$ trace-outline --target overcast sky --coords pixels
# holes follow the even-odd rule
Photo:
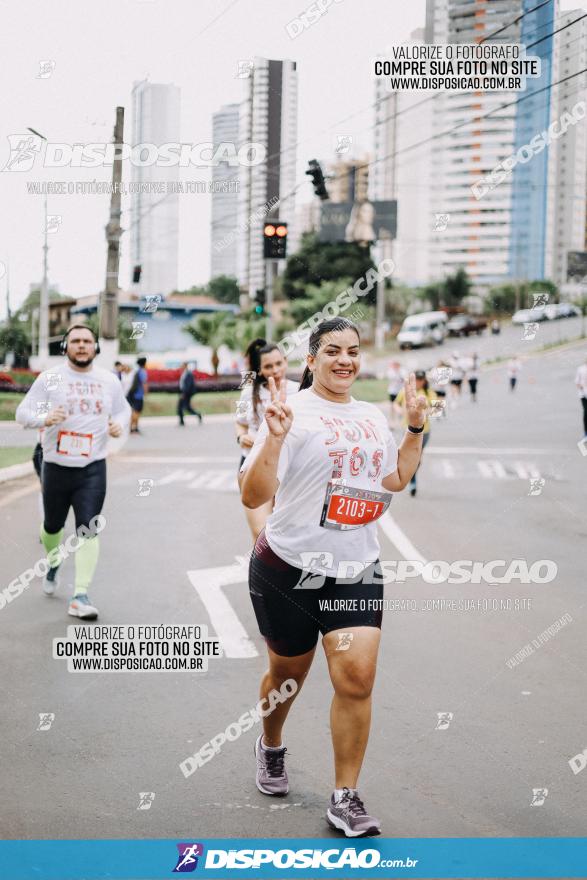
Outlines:
[[[197,143],[211,140],[211,116],[222,104],[241,100],[243,82],[236,77],[238,60],[261,56],[298,62],[298,181],[303,179],[308,158],[332,156],[338,135],[352,135],[355,156],[370,149],[374,99],[370,60],[384,46],[407,41],[412,30],[424,24],[425,0],[343,0],[333,3],[322,18],[292,41],[284,26],[310,5],[310,0],[142,0],[103,0],[99,4],[54,0],[49,4],[12,4],[3,11],[4,34],[0,92],[3,97],[0,139],[0,167],[4,166],[9,154],[7,135],[22,133],[29,125],[54,142],[110,142],[116,107],[126,107],[126,142],[131,138],[131,90],[133,81],[148,77],[153,82],[172,82],[181,88],[181,141]],[[10,263],[11,305],[18,305],[42,274],[43,197],[26,192],[31,181],[74,181],[109,180],[112,169],[35,169],[31,172],[0,172],[0,261]],[[82,194],[49,196],[48,213],[62,215],[61,229],[49,237],[49,278],[65,295],[78,296],[98,292],[104,285],[106,250],[104,227],[108,219],[109,195]],[[209,280],[211,195],[190,193],[180,197],[179,288]],[[123,234],[120,283],[124,289],[129,281],[129,237]],[[54,60],[55,70],[48,79],[37,78],[40,60]],[[209,169],[191,168],[188,179],[209,180]],[[0,318],[5,315],[6,277],[0,280]],[[302,190],[297,204],[311,200],[310,179]],[[561,9],[587,7],[587,1],[561,3]],[[124,179],[130,180],[130,165],[125,162]],[[129,213],[124,212],[121,225],[129,226]]]

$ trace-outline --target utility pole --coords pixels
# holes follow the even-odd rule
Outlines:
[[[376,290],[376,306],[375,329],[375,349],[380,352],[384,351],[385,335],[385,278],[380,277],[377,283]],[[376,253],[377,265],[379,265],[387,255],[385,241],[379,241],[375,249]]]
[[[40,294],[39,323],[39,331],[38,335],[39,341],[38,351],[39,365],[42,370],[48,365],[49,351],[48,343],[49,321],[48,273],[48,264],[47,215],[47,197],[45,194],[44,203],[44,234],[43,257],[43,276]]]
[[[273,302],[274,282],[277,275],[277,260],[266,260],[266,302],[265,307],[266,313],[265,332],[266,342],[273,342],[273,327],[272,310]]]
[[[99,321],[99,334],[105,341],[111,341],[108,347],[114,358],[118,353],[117,337],[118,319],[118,285],[120,250],[120,239],[122,232],[120,224],[121,212],[121,191],[122,169],[121,147],[115,148],[112,175],[112,189],[110,205],[110,219],[106,226],[107,254],[106,281],[104,290],[100,298]],[[115,145],[122,145],[124,128],[124,107],[117,107],[113,141]]]
[[[48,242],[47,238],[48,232],[47,226],[48,222],[47,201],[47,197],[45,194],[44,203],[44,234],[43,257],[43,276],[40,293],[38,339],[39,337],[38,356],[38,368],[41,370],[48,366],[49,352],[48,342],[49,330],[49,306],[48,283]],[[47,138],[33,128],[28,127],[28,130],[37,137],[46,142]]]
[[[9,279],[9,265],[7,262],[6,277],[6,300],[7,320],[9,324],[11,320],[10,300]]]

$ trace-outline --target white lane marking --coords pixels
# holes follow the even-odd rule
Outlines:
[[[220,640],[224,655],[229,658],[250,658],[258,656],[258,652],[221,587],[229,585],[246,582],[248,578],[247,565],[236,564],[188,571],[187,575],[205,607],[217,636]]]
[[[209,471],[209,472],[198,475],[189,483],[188,488],[193,489],[213,490],[234,492],[238,492],[238,483],[235,471]]]
[[[527,448],[492,448],[481,445],[468,447],[445,447],[432,445],[426,448],[426,456],[431,454],[438,455],[461,454],[488,455],[554,455],[563,450]]]
[[[427,560],[415,547],[408,537],[397,524],[391,515],[388,510],[378,521],[380,527],[388,539],[396,548],[405,560],[418,561],[425,565]]]
[[[172,482],[179,481],[186,481],[195,477],[197,472],[195,471],[174,470],[162,478],[155,481],[155,485],[159,486],[166,485]]]
[[[491,448],[480,445],[467,447],[453,447],[433,445],[426,448],[426,455],[510,455],[556,455],[562,452],[570,452],[566,446],[559,449],[529,448]],[[236,470],[238,463],[237,457],[231,456],[187,456],[141,455],[135,454],[133,455],[117,455],[117,461],[124,461],[135,465],[150,464],[222,464],[226,463],[233,464]]]
[[[141,465],[145,463],[152,464],[199,464],[222,463],[230,463],[234,465],[235,471],[238,465],[238,458],[234,456],[217,456],[213,457],[195,456],[164,456],[122,455],[118,455],[116,461],[124,461],[132,464]]]
[[[540,472],[534,463],[530,462],[517,461],[512,463],[510,467],[515,473],[519,479],[523,480],[536,479],[540,479]]]
[[[498,460],[488,459],[490,460],[480,460],[476,463],[481,476],[485,479],[489,479],[493,478],[504,479],[508,479],[508,474],[502,462]]]
[[[451,479],[456,477],[457,475],[453,462],[448,459],[442,459],[436,462],[433,462],[434,469],[439,477]]]

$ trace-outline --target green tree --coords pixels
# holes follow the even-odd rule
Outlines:
[[[217,374],[219,362],[218,349],[224,345],[234,352],[243,351],[254,338],[265,336],[265,318],[256,316],[253,311],[236,316],[230,312],[218,312],[198,315],[194,322],[184,327],[184,331],[188,333],[199,343],[212,349],[211,359],[215,375]]]
[[[172,295],[187,296],[209,296],[210,294],[208,288],[205,286],[199,286],[195,285],[190,288],[185,290],[176,290],[172,292]]]
[[[336,242],[321,242],[314,233],[303,235],[300,249],[287,260],[285,270],[282,277],[282,287],[285,297],[292,300],[306,297],[309,285],[320,286],[323,282],[346,279],[351,285],[366,274],[367,270],[374,267],[368,249],[356,243]],[[375,295],[373,290],[369,296]]]
[[[237,279],[231,276],[224,275],[220,275],[211,279],[208,285],[208,294],[219,302],[227,304],[239,304],[239,295],[240,293]]]
[[[495,286],[490,289],[484,305],[486,314],[499,313],[513,313],[516,307],[516,301],[517,294],[515,285],[508,283]]]
[[[462,304],[463,299],[471,294],[472,283],[466,271],[463,267],[459,267],[452,275],[448,275],[442,283],[440,292],[442,301],[440,305],[451,306],[457,306]]]
[[[132,322],[119,315],[117,323],[117,337],[119,344],[119,354],[133,354],[137,352],[137,341],[131,338],[132,334]],[[98,316],[96,312],[83,321],[98,337],[99,331]]]
[[[559,301],[559,291],[557,285],[553,282],[547,279],[531,281],[528,287],[529,294],[538,293],[548,293],[548,303],[552,304]],[[528,307],[532,307],[534,303],[533,297],[530,294],[529,299]]]
[[[14,366],[28,366],[28,359],[31,354],[31,339],[30,334],[24,323],[13,318],[9,322],[5,322],[0,328],[0,358],[4,362],[8,352],[13,352],[15,357]]]

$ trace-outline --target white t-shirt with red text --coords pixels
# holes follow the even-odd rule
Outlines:
[[[67,416],[63,422],[44,428],[42,439],[44,461],[71,467],[84,467],[92,462],[106,457],[109,418],[127,428],[130,418],[130,407],[125,398],[120,380],[115,374],[93,365],[89,371],[82,372],[73,370],[67,362],[39,374],[16,411],[16,421],[27,428],[43,428],[48,411],[60,406],[65,408]]]
[[[382,480],[397,469],[397,446],[383,414],[374,404],[353,399],[345,404],[328,401],[309,388],[299,392],[287,400],[293,414],[293,422],[280,451],[277,474],[279,485],[275,498],[275,507],[267,522],[266,537],[270,547],[279,557],[294,567],[335,577],[340,562],[351,560],[366,564],[374,562],[380,556],[376,520],[349,531],[326,528],[320,525],[328,483],[333,480],[350,488],[383,492]],[[241,469],[245,471],[258,455],[268,434],[267,424],[263,421],[251,452]]]

